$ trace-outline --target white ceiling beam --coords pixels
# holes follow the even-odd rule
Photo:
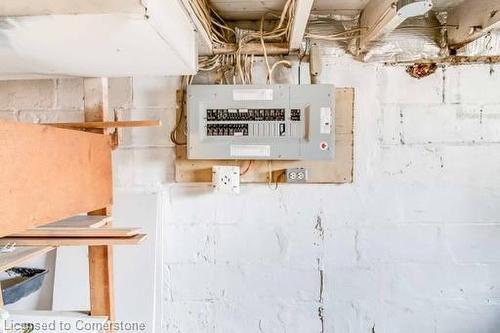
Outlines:
[[[432,8],[432,1],[428,0],[417,0],[413,1],[407,0],[371,0],[362,11],[360,21],[360,27],[368,29],[362,32],[359,42],[358,51],[358,55],[366,53],[369,49],[373,42],[377,41],[396,29],[400,25],[409,17],[423,15]]]
[[[450,11],[448,15],[448,23],[451,27],[448,28],[448,41],[451,49],[458,49],[475,40],[485,35],[491,31],[500,27],[500,0],[467,0]]]
[[[197,39],[198,55],[213,55],[213,45],[212,40],[210,35],[196,15],[191,5],[188,0],[180,0],[181,5],[182,4],[189,16],[197,34]]]
[[[289,46],[290,51],[300,49],[302,44],[306,28],[309,18],[313,4],[314,0],[297,0],[292,24],[290,37]]]

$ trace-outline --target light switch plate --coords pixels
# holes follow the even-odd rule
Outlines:
[[[212,184],[215,192],[226,193],[231,193],[238,194],[240,191],[240,168],[235,166],[213,166],[212,171]]]

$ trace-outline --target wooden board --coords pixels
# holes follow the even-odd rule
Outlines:
[[[30,260],[38,256],[49,252],[55,248],[51,246],[45,246],[43,247],[17,247],[13,252],[9,253],[0,253],[0,271],[4,271],[16,266],[18,266],[25,262]]]
[[[353,88],[337,88],[336,93],[335,122],[335,158],[331,161],[253,161],[247,173],[240,178],[242,183],[268,183],[281,182],[284,178],[280,176],[286,168],[301,167],[308,169],[309,183],[351,183],[353,179],[353,136],[354,102],[355,93]],[[177,146],[176,177],[176,182],[211,182],[213,165],[231,165],[240,166],[242,170],[246,169],[250,161],[236,161],[226,160],[222,161],[208,160],[187,160],[186,146]]]
[[[51,238],[50,237],[44,238],[33,238],[25,237],[21,238],[17,237],[6,237],[0,239],[0,245],[5,245],[8,243],[16,243],[17,246],[93,246],[116,245],[137,245],[146,239],[147,235],[143,234],[139,234],[131,237],[109,238],[104,237],[84,238],[65,237]]]
[[[133,121],[102,121],[69,123],[46,123],[43,125],[47,125],[60,128],[85,129],[97,129],[120,128],[126,128],[149,127],[161,127],[161,120],[135,120]]]
[[[4,162],[0,170],[0,237],[107,206],[112,202],[111,144],[108,136],[55,128],[47,126],[0,121],[0,160]]]
[[[131,237],[139,234],[141,229],[125,228],[83,228],[61,227],[44,227],[42,228],[31,229],[17,234],[13,234],[8,237],[12,237],[65,237],[94,238],[101,237],[115,238],[118,237]]]
[[[53,223],[38,227],[39,228],[54,228],[52,227],[61,228],[67,227],[70,228],[99,228],[104,226],[113,219],[109,216],[96,216],[82,215],[78,215],[59,221]]]

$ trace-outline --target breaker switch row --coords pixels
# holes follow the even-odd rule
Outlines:
[[[248,124],[207,124],[207,136],[248,136]]]

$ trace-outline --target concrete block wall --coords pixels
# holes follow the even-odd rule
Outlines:
[[[115,109],[124,119],[161,118],[165,124],[158,130],[137,129],[123,134],[124,144],[114,155],[116,188],[121,191],[129,190],[160,193],[164,211],[163,298],[160,308],[163,332],[265,332],[382,333],[433,332],[486,333],[498,331],[500,310],[500,207],[499,145],[500,95],[496,91],[500,83],[500,66],[482,65],[440,68],[434,75],[420,80],[410,78],[403,68],[358,63],[346,57],[325,55],[322,82],[356,88],[355,115],[355,180],[353,184],[335,185],[284,185],[275,190],[265,185],[243,185],[239,196],[214,194],[206,184],[173,184],[173,147],[167,138],[175,117],[175,94],[178,78],[136,78],[111,81],[111,96]],[[81,113],[81,84],[79,80],[31,82],[29,90],[19,94],[19,82],[0,82],[0,116],[18,118],[27,110],[26,120],[37,120],[35,114]],[[281,78],[297,77],[295,70],[279,74]]]

